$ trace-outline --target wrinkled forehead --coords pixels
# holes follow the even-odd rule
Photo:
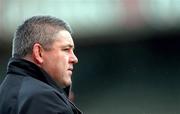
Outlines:
[[[61,43],[63,45],[72,45],[70,46],[74,47],[74,42],[72,37],[70,33],[66,30],[61,30],[57,33],[56,34],[54,37],[54,41],[57,42]]]

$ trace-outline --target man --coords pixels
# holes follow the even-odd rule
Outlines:
[[[74,43],[71,34],[71,30],[68,24],[61,20],[54,17],[46,16],[35,16],[25,21],[21,26],[19,26],[14,36],[13,40],[12,57],[9,61],[7,71],[7,75],[0,87],[0,114],[81,114],[80,110],[68,99],[71,83],[72,85],[71,77],[73,70],[73,65],[77,63],[78,60],[73,51],[74,47]]]

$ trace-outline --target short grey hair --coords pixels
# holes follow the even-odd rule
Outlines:
[[[62,20],[55,17],[47,16],[33,16],[25,21],[23,24],[18,27],[15,33],[13,38],[12,51],[12,55],[13,57],[17,56],[19,57],[23,57],[32,52],[33,45],[36,43],[40,43],[43,47],[43,48],[48,49],[54,40],[55,39],[53,39],[56,34],[57,33],[61,30],[66,30],[70,33],[72,33],[72,31],[69,25],[69,24]]]

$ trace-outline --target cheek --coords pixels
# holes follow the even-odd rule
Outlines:
[[[64,64],[65,66],[67,64],[69,59],[68,60],[68,56],[64,55],[60,55],[59,57],[58,55],[57,61]]]
[[[57,55],[56,55],[53,53],[50,53],[46,54],[46,55],[44,59],[44,67],[46,67],[50,70],[52,70],[56,68],[58,66],[59,62],[57,58],[58,58]]]
[[[46,63],[48,64],[45,64],[51,68],[48,68],[54,71],[52,72],[62,72],[62,70],[66,69],[67,66],[68,68],[68,64],[69,60],[68,56],[64,55],[66,54],[62,55],[62,52],[61,54],[55,53],[52,54],[52,52],[46,59]]]
[[[61,56],[57,56],[53,59],[55,60],[52,60],[54,64],[55,65],[51,67],[53,67],[58,68],[62,70],[65,66],[66,68],[66,63],[67,59],[65,57]]]

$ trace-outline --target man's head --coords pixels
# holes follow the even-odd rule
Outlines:
[[[48,49],[54,39],[54,35],[61,30],[66,30],[71,33],[71,29],[69,25],[62,20],[59,19],[54,17],[46,16],[34,16],[25,21],[22,25],[19,26],[15,34],[14,33],[13,43],[12,56],[24,57],[25,56],[28,54],[32,53],[32,48],[35,42],[36,43],[40,43],[43,47]]]
[[[13,49],[12,56],[23,58],[28,60],[34,63],[46,71],[56,83],[62,87],[64,87],[69,86],[72,82],[71,83],[71,78],[73,67],[73,65],[77,63],[78,61],[77,57],[75,56],[73,51],[74,47],[74,43],[70,33],[71,33],[70,26],[63,21],[59,19],[53,17],[45,16],[35,16],[25,21],[17,30],[13,40]]]

